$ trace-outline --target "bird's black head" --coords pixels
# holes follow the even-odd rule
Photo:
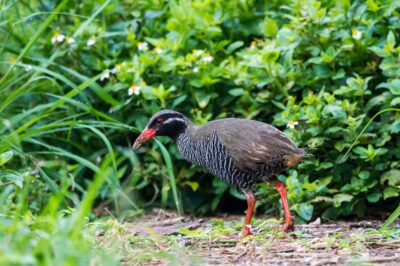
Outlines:
[[[150,119],[146,127],[140,135],[136,140],[133,146],[134,150],[135,149],[141,146],[145,141],[150,139],[156,136],[166,136],[170,137],[175,140],[178,136],[186,130],[187,126],[190,122],[185,116],[178,112],[170,110],[162,110],[153,115]]]

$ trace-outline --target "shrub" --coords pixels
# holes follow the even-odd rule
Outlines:
[[[31,208],[40,210],[40,198],[59,187],[63,180],[71,180],[79,193],[85,191],[86,184],[107,154],[115,154],[115,173],[101,189],[100,197],[114,199],[115,205],[123,208],[125,200],[132,209],[138,204],[142,207],[154,195],[157,203],[174,204],[167,198],[171,187],[167,181],[167,169],[155,143],[149,145],[138,154],[141,164],[129,148],[133,137],[128,134],[129,125],[142,129],[148,118],[162,107],[183,112],[197,123],[230,116],[250,118],[270,123],[282,129],[300,146],[307,148],[311,154],[299,167],[282,174],[280,178],[285,179],[290,192],[289,199],[300,220],[309,221],[315,214],[330,219],[353,214],[364,216],[368,206],[380,205],[390,209],[397,203],[400,190],[400,141],[398,135],[400,128],[398,112],[386,112],[377,117],[359,140],[347,159],[340,160],[367,121],[378,111],[400,104],[399,34],[396,29],[400,26],[399,5],[397,0],[341,1],[180,1],[110,1],[94,0],[81,3],[70,1],[46,28],[36,36],[48,15],[56,6],[55,1],[42,1],[26,6],[21,3],[12,3],[0,13],[5,18],[0,35],[3,40],[0,89],[4,98],[0,107],[2,114],[0,152],[13,150],[15,157],[2,168],[2,180],[12,180],[15,189],[27,185],[24,172],[34,176],[39,188],[32,191]],[[185,162],[169,140],[163,139],[173,159],[177,181],[184,209],[201,213],[215,211],[224,195],[243,197],[218,180]],[[258,206],[262,211],[276,207],[279,201],[272,187],[261,183],[257,193],[261,199]],[[298,122],[298,127],[285,129],[292,120]],[[77,202],[72,195],[69,202]]]

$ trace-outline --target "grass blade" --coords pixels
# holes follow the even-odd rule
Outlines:
[[[72,231],[71,234],[74,239],[79,237],[81,233],[83,227],[85,223],[85,216],[87,216],[91,210],[95,199],[97,196],[102,185],[109,175],[111,175],[113,172],[112,168],[109,167],[113,160],[114,160],[113,155],[108,155],[102,163],[100,167],[100,171],[97,172],[93,181],[89,187],[79,207],[72,217],[72,221],[70,230]]]
[[[76,37],[80,35],[86,28],[95,17],[102,12],[104,8],[109,4],[111,0],[107,0],[84,22],[80,25],[80,26],[75,32],[73,35],[73,37]]]
[[[400,215],[400,204],[396,209],[388,218],[384,223],[381,228],[383,228],[387,227],[393,223]]]
[[[166,163],[169,179],[173,194],[175,204],[179,215],[181,215],[182,214],[180,201],[179,200],[176,184],[175,176],[173,170],[172,161],[170,156],[167,150],[163,144],[159,141],[156,138],[155,140],[161,151],[165,162]]]
[[[85,166],[93,171],[97,173],[99,170],[99,168],[91,162],[80,156],[74,154],[64,149],[50,145],[35,139],[30,138],[25,140],[25,141],[41,146],[45,147],[50,150],[48,151],[50,152],[44,151],[40,152],[36,152],[36,153],[45,154],[54,154],[65,157],[69,158]]]

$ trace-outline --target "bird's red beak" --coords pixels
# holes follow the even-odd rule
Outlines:
[[[136,140],[133,145],[133,149],[137,149],[138,148],[146,141],[156,136],[156,130],[152,129],[146,127]]]

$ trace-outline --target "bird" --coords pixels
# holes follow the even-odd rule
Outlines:
[[[283,170],[289,167],[293,167],[303,160],[307,153],[305,149],[299,148],[282,132],[270,124],[248,119],[232,118],[217,119],[198,126],[181,113],[171,110],[161,110],[152,116],[144,129],[134,142],[133,149],[141,147],[143,143],[157,136],[167,136],[174,141],[183,158],[195,165],[201,167],[231,186],[246,195],[247,205],[247,210],[241,235],[245,237],[253,234],[251,227],[251,221],[256,201],[254,193],[256,183],[268,182],[273,184],[281,198],[285,220],[283,231],[287,233],[294,230],[294,223],[288,203],[286,187],[284,183],[277,179],[277,175]]]

